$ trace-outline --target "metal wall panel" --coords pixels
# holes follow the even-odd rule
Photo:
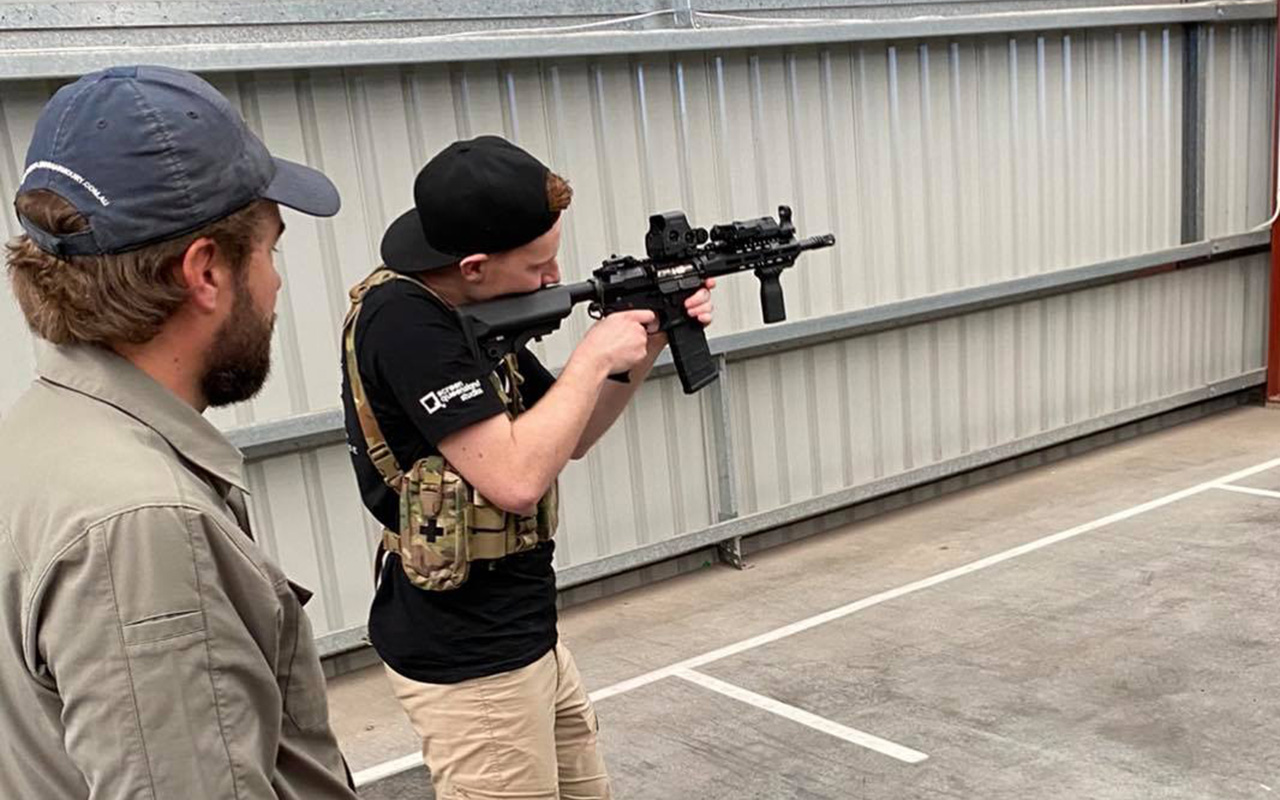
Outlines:
[[[732,371],[733,441],[743,513],[763,511],[997,446],[1237,376],[1265,366],[1266,287],[1269,262],[1265,254],[1192,271],[1176,272],[757,359],[740,364]]]
[[[562,264],[566,280],[582,279],[609,253],[641,253],[647,213],[683,207],[697,225],[776,212],[776,203],[792,204],[802,233],[835,232],[838,247],[810,255],[784,278],[790,319],[805,319],[1161,249],[1179,244],[1182,174],[1183,30],[1180,26],[712,52],[220,74],[212,77],[275,152],[326,170],[344,194],[344,211],[332,221],[287,214],[274,376],[255,401],[210,414],[224,429],[334,408],[338,400],[338,331],[347,289],[371,269],[384,224],[411,204],[412,175],[428,156],[455,138],[496,131],[518,141],[573,181],[577,199],[566,220]],[[738,512],[763,511],[999,445],[1251,371],[1264,363],[1266,258],[1253,257],[730,364],[726,386]],[[633,407],[588,457],[566,469],[559,566],[579,565],[704,528],[721,518],[712,395],[684,396],[673,376],[646,384]],[[359,505],[343,446],[269,458],[250,466],[255,523],[265,547],[320,596],[309,607],[318,634],[346,630],[365,620],[375,528]],[[1211,26],[1206,37],[1206,220],[1210,235],[1240,232],[1268,216],[1272,36],[1268,24]],[[21,80],[0,84],[0,196],[12,196],[35,115],[56,84]],[[0,302],[0,337],[11,368],[0,379],[0,414],[31,378],[31,345],[8,294]],[[718,289],[718,334],[759,327],[756,282],[738,277]],[[588,322],[581,314],[538,348],[551,365],[563,363]],[[0,214],[0,234],[13,234],[14,221]]]
[[[38,112],[53,90],[47,82],[33,82],[0,83],[0,197],[12,198],[20,181],[27,145],[30,140]],[[12,295],[7,278],[0,283],[0,335],[6,363],[9,367],[0,379],[0,414],[4,413],[29,383],[34,374],[35,353],[33,340]],[[0,237],[7,241],[21,230],[13,213],[2,213],[0,217]]]
[[[215,416],[226,427],[333,407],[338,390],[337,333],[348,288],[375,264],[378,236],[387,222],[411,204],[412,174],[428,156],[455,138],[495,131],[517,140],[574,182],[578,200],[566,220],[565,279],[582,279],[610,252],[641,253],[646,216],[653,211],[682,208],[700,225],[772,212],[778,202],[793,205],[802,232],[835,231],[839,246],[812,254],[784,277],[790,318],[805,318],[1176,245],[1179,215],[1181,29],[1159,28],[944,42],[876,44],[664,56],[219,75],[212,78],[277,153],[316,165],[332,175],[346,201],[338,218],[319,221],[291,213],[279,265],[284,276],[274,377],[258,399]],[[2,191],[11,193],[33,119],[52,84],[6,83],[0,102],[7,133]],[[752,280],[724,281],[717,331],[727,333],[760,326],[757,293]],[[543,351],[551,363],[562,363],[587,322],[579,315]],[[1249,87],[1227,77],[1246,134]]]
[[[1274,200],[1271,194],[1272,173],[1269,157],[1273,111],[1269,99],[1272,95],[1274,79],[1274,29],[1268,25],[1209,26],[1205,39],[1206,119],[1206,231],[1210,236],[1249,229],[1270,217]]]

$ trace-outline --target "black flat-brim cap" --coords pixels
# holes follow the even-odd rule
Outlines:
[[[499,253],[525,245],[552,229],[560,214],[550,210],[547,195],[548,168],[534,156],[499,136],[485,136],[454,142],[431,159],[418,174],[414,186],[415,207],[398,217],[387,229],[380,244],[384,265],[401,272],[427,271],[450,265],[469,255]]]

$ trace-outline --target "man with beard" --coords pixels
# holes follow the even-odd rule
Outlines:
[[[303,605],[308,599],[254,543],[246,510],[243,457],[202,415],[204,408],[239,402],[256,394],[266,377],[279,280],[271,253],[284,228],[277,203],[320,217],[337,213],[340,198],[329,179],[309,168],[272,157],[222,95],[195,75],[156,66],[98,71],[58,90],[38,118],[15,204],[24,233],[8,243],[8,275],[29,327],[41,340],[37,379],[0,423],[0,703],[6,725],[0,755],[0,798],[355,798],[350,778],[328,723],[324,679]]]

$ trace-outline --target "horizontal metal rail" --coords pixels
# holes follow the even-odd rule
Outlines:
[[[118,0],[111,2],[78,2],[74,0],[47,0],[43,2],[0,1],[0,30],[88,29],[145,27],[149,28],[336,24],[347,23],[399,24],[407,22],[464,23],[478,26],[495,25],[509,19],[520,25],[549,24],[568,19],[623,17],[651,12],[663,5],[652,0],[611,0],[606,4],[596,0],[381,0],[271,0],[223,0],[217,3],[164,0]]]
[[[884,20],[987,16],[1031,11],[1086,14],[1122,7],[1151,10],[1171,6],[1239,6],[1243,0],[1200,0],[1178,4],[1169,0],[889,0],[627,0],[472,0],[462,3],[451,0],[273,0],[224,0],[215,4],[182,0],[115,0],[108,2],[73,0],[0,0],[0,31],[153,28],[251,27],[255,26],[428,23],[472,31],[555,27],[590,21],[661,27],[691,27],[694,19],[680,19],[679,14],[714,19],[716,14],[740,18],[798,18]],[[1223,15],[1236,12],[1224,7]]]
[[[713,355],[724,355],[730,362],[813,345],[826,341],[849,338],[1028,301],[1210,263],[1219,260],[1269,252],[1270,233],[1263,230],[1184,245],[1164,250],[964,289],[884,304],[809,320],[770,326],[715,338],[708,343]],[[661,375],[674,371],[669,353],[664,353],[655,364],[654,374]]]
[[[45,78],[76,75],[114,63],[144,61],[206,72],[436,62],[519,59],[809,45],[844,42],[1021,33],[1103,27],[1238,22],[1276,18],[1272,0],[1080,6],[1060,3],[1018,4],[1018,10],[965,14],[964,3],[936,3],[950,12],[907,17],[890,5],[779,2],[738,12],[739,3],[621,3],[607,15],[583,0],[488,2],[449,5],[438,2],[333,3],[309,2],[208,4],[143,2],[117,3],[0,3],[0,79]]]
[[[562,590],[714,546],[721,542],[764,532],[980,468],[1197,403],[1208,401],[1265,384],[1265,369],[1256,369],[1235,377],[1101,416],[1018,439],[992,448],[965,454],[933,464],[761,512],[714,524],[700,530],[624,552],[557,570],[557,587]],[[365,625],[317,636],[317,645],[322,656],[336,655],[368,644]]]
[[[923,323],[1194,266],[1267,251],[1270,232],[1263,230],[1017,279],[865,308],[815,319],[773,325],[710,339],[711,352],[732,362],[911,325]],[[309,450],[343,441],[345,436],[340,408],[232,429],[226,435],[252,461],[298,451]],[[655,364],[654,376],[669,375],[675,370],[667,353]]]

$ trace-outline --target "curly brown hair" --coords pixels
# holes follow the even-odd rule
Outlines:
[[[256,201],[231,215],[184,236],[123,253],[60,258],[42,251],[24,233],[6,243],[8,273],[13,292],[33,333],[55,344],[80,344],[143,343],[152,339],[188,296],[181,274],[174,268],[189,246],[199,238],[209,238],[218,243],[239,280],[269,206],[265,201]],[[15,202],[17,212],[42,229],[55,235],[86,231],[89,223],[66,200],[49,190],[38,190],[21,194]]]
[[[547,171],[546,190],[549,210],[555,212],[561,212],[569,207],[573,193],[572,189],[565,179],[553,172]]]

